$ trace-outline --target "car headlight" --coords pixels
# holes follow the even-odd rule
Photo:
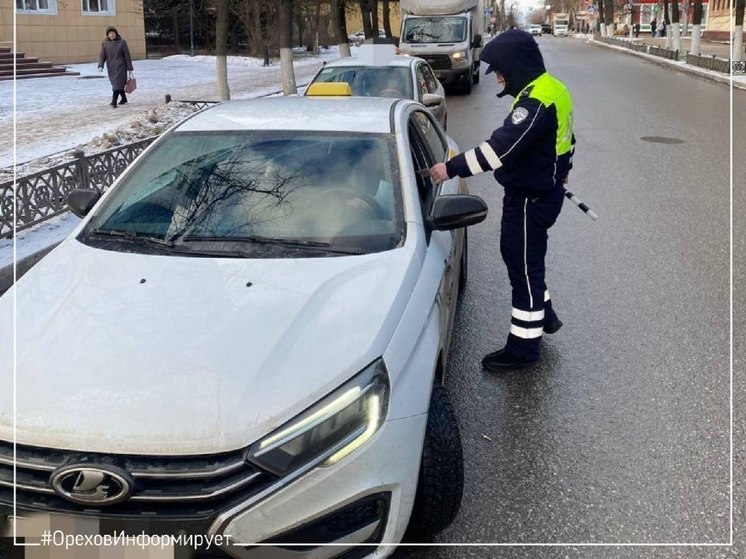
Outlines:
[[[465,51],[460,51],[453,53],[451,56],[454,63],[459,63],[464,64],[462,63],[466,62],[467,56],[467,52]]]
[[[383,424],[387,412],[390,387],[388,373],[382,359],[378,359],[342,386],[275,431],[253,445],[248,452],[247,460],[258,466],[279,476],[283,476],[304,466],[330,466],[348,455],[371,438]]]

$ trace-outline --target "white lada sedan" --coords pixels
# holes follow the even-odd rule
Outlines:
[[[101,518],[101,529],[199,534],[231,536],[219,551],[233,557],[384,557],[405,537],[420,542],[448,526],[459,510],[463,478],[461,445],[455,416],[443,384],[458,293],[467,278],[466,226],[482,221],[488,209],[480,198],[468,195],[459,178],[435,186],[424,171],[456,148],[424,106],[406,99],[290,97],[224,103],[196,114],[162,136],[129,167],[103,196],[92,190],[74,190],[67,199],[72,210],[85,218],[74,232],[0,298],[0,387],[0,412],[0,512],[7,519],[16,503],[19,514]]]

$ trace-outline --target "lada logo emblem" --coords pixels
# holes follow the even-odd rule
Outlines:
[[[118,468],[106,466],[95,466],[78,464],[64,467],[54,472],[49,480],[55,492],[63,498],[74,503],[86,505],[111,505],[125,500],[130,497],[134,489],[134,482],[126,472]]]

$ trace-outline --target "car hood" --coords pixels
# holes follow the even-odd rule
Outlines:
[[[132,254],[95,249],[70,239],[52,252],[0,299],[0,386],[11,387],[14,370],[16,377],[16,430],[18,443],[82,451],[145,454],[200,454],[245,447],[318,400],[384,353],[418,275],[419,263],[413,252],[404,248],[376,254],[345,257],[294,259],[218,259]],[[12,393],[11,389],[0,391],[0,439],[12,440]],[[16,295],[15,368],[12,359],[13,291]]]

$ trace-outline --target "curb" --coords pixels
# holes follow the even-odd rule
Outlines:
[[[728,75],[721,76],[715,73],[711,73],[698,68],[684,64],[683,65],[669,61],[663,58],[635,51],[614,45],[610,45],[590,38],[585,42],[594,46],[599,46],[609,48],[623,53],[632,55],[663,67],[671,68],[682,73],[685,73],[727,85],[731,85],[736,89],[746,90],[746,84],[742,84],[736,81],[732,81]]]

